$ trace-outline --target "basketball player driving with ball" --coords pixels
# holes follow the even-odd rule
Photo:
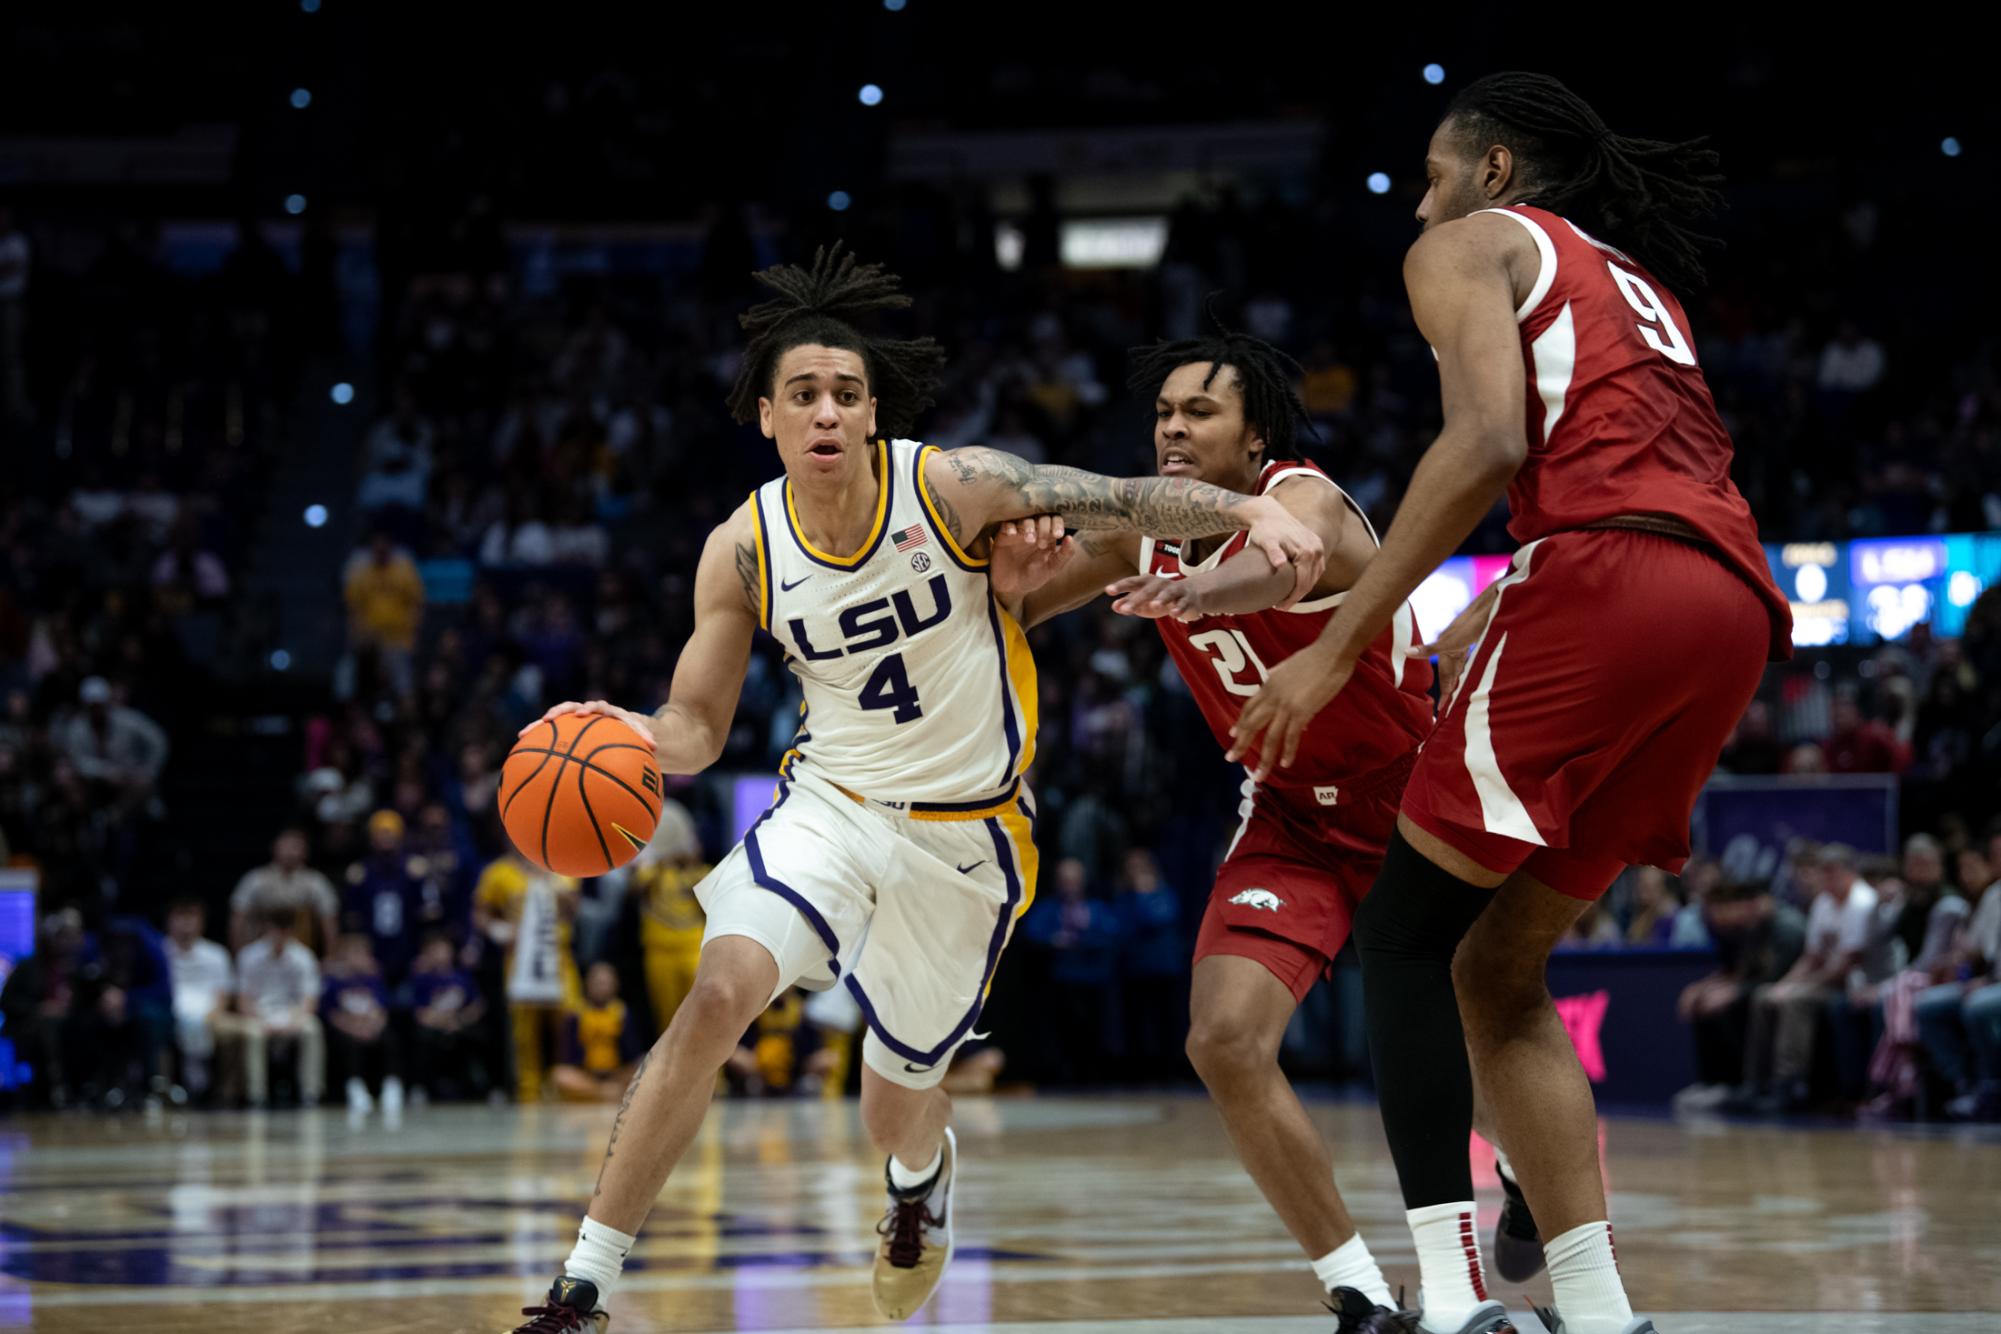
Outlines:
[[[1036,676],[1023,634],[989,589],[989,533],[1003,521],[1053,513],[1077,529],[1217,536],[1241,530],[1300,597],[1322,576],[1322,540],[1276,501],[1174,477],[1115,480],[978,448],[946,452],[900,438],[930,399],[944,355],[935,342],[866,337],[854,321],[910,302],[894,276],[834,249],[806,268],[784,265],[756,275],[775,296],[741,317],[749,337],[730,407],[775,442],[784,468],[709,536],[696,571],[696,627],[678,662],[668,703],[650,717],[594,700],[548,711],[616,716],[647,741],[664,771],[696,774],[722,755],[757,629],[776,637],[804,688],[806,709],[771,806],[696,891],[708,920],[694,987],[627,1087],[577,1244],[543,1305],[529,1309],[518,1334],[570,1334],[607,1328],[606,1306],[645,1215],[701,1125],[718,1072],[755,1016],[790,986],[846,986],[867,1018],[860,1111],[873,1143],[887,1155],[888,1197],[874,1269],[874,1302],[887,1318],[907,1318],[932,1295],[951,1256],[956,1146],[940,1081],[977,1020],[1001,950],[1035,892],[1034,802],[1021,778],[1035,753]]]

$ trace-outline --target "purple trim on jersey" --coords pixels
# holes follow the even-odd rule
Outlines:
[[[781,807],[790,795],[790,784],[781,779],[778,798],[745,834],[743,844],[755,884],[782,897],[804,917],[830,951],[829,964],[835,978],[840,976],[838,957],[840,947],[838,938],[824,918],[800,892],[768,872],[756,838],[757,829]]]

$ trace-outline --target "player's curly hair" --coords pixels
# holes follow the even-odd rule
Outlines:
[[[1129,350],[1129,387],[1134,393],[1153,397],[1172,372],[1186,364],[1208,362],[1210,367],[1202,383],[1208,390],[1225,365],[1233,369],[1246,423],[1258,431],[1266,443],[1265,458],[1298,458],[1300,434],[1315,435],[1313,424],[1294,385],[1303,378],[1303,370],[1293,358],[1267,341],[1227,328],[1210,309],[1211,332],[1194,338],[1163,342]]]
[[[754,279],[777,295],[741,314],[739,324],[750,337],[727,402],[735,421],[756,421],[759,398],[774,392],[772,381],[784,352],[808,344],[848,349],[862,356],[870,393],[877,399],[877,427],[885,435],[908,435],[921,411],[933,403],[946,354],[931,337],[903,340],[867,336],[855,322],[876,312],[907,308],[913,300],[901,290],[901,279],[878,264],[862,264],[838,242],[816,250],[811,268],[782,264],[754,273]]]
[[[1506,146],[1523,166],[1531,197],[1521,201],[1573,216],[1601,238],[1630,253],[1674,288],[1689,289],[1704,284],[1702,250],[1721,243],[1691,225],[1724,206],[1718,155],[1703,138],[1679,143],[1629,137],[1613,133],[1590,105],[1551,75],[1503,71],[1475,81],[1455,95],[1444,117],[1464,139]]]

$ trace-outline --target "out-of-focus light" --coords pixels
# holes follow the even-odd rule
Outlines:
[[[1391,187],[1391,180],[1387,173],[1380,172],[1370,173],[1366,183],[1368,190],[1373,194],[1381,195],[1388,193]]]
[[[827,199],[827,204],[830,209],[837,212],[846,211],[852,204],[851,196],[845,191],[837,190],[830,193]]]
[[[1958,608],[1970,607],[1978,598],[1982,591],[1982,583],[1978,576],[1968,569],[1952,572],[1948,580],[1946,591],[1946,600],[1952,606]]]
[[[304,13],[311,14],[319,12],[321,5],[321,0],[300,0],[300,8]]]
[[[308,527],[316,529],[323,527],[328,519],[328,510],[324,505],[316,503],[307,507],[304,512],[304,521]]]
[[[330,396],[333,402],[338,405],[347,405],[353,401],[355,394],[353,386],[346,382],[338,382],[331,387]]]
[[[1944,155],[1950,157],[1959,157],[1962,151],[1962,145],[1956,137],[1947,137],[1941,143],[1941,150]]]
[[[883,7],[890,12],[900,12],[904,10],[906,6],[907,0],[883,0]]]
[[[303,87],[293,89],[288,100],[293,108],[302,110],[310,106],[312,99],[311,91]]]
[[[294,193],[287,196],[284,201],[284,208],[287,213],[295,216],[301,214],[305,211],[307,204],[306,198],[301,194]]]
[[[276,671],[283,672],[288,670],[291,665],[292,659],[288,651],[283,649],[277,649],[272,652],[269,659],[271,667]]]
[[[1795,591],[1801,600],[1809,602],[1818,602],[1826,596],[1828,589],[1828,581],[1825,571],[1821,566],[1806,565],[1799,568],[1795,575]]]
[[[862,105],[872,107],[878,105],[883,101],[884,95],[883,89],[879,85],[872,83],[862,85],[857,96]]]
[[[1422,73],[1424,79],[1427,84],[1436,85],[1443,84],[1445,77],[1445,71],[1442,65],[1435,63],[1429,63],[1424,66]]]

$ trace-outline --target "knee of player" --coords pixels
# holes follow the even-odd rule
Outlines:
[[[1262,1034],[1243,1016],[1225,1011],[1193,1014],[1185,1046],[1186,1057],[1207,1085],[1225,1084],[1253,1073],[1270,1062],[1271,1058]]]
[[[698,976],[688,995],[676,1012],[668,1033],[693,1031],[708,1034],[726,1033],[732,1043],[768,1004],[770,997],[758,980],[731,972],[717,970]]]
[[[1469,939],[1453,958],[1452,972],[1455,991],[1460,998],[1483,1011],[1497,1013],[1535,1010],[1546,1004],[1550,999],[1542,960],[1525,961],[1520,957],[1495,957],[1492,952],[1481,950],[1475,941]]]

